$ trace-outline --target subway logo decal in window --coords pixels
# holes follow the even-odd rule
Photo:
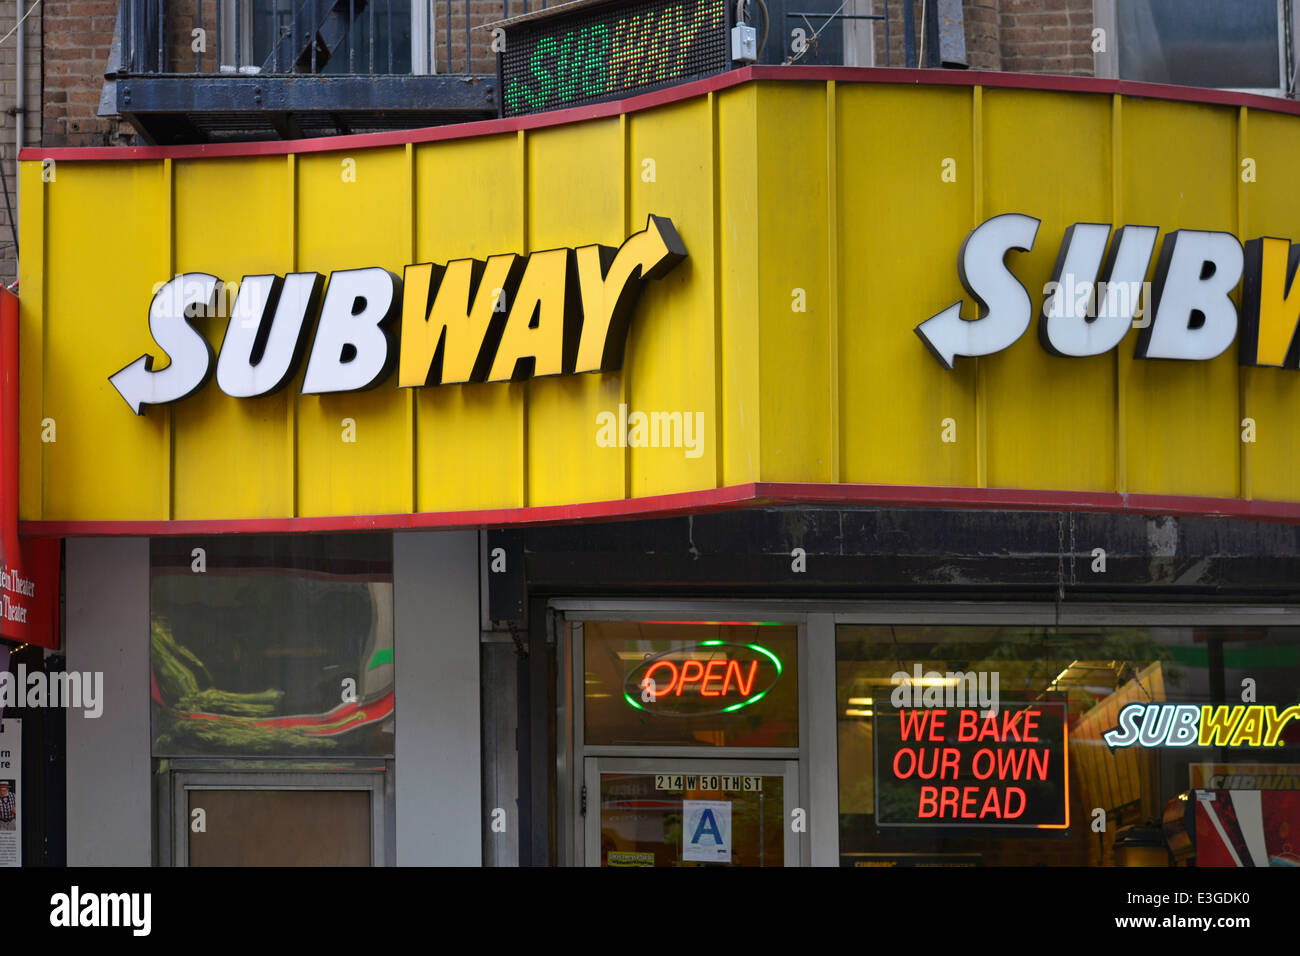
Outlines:
[[[1151,703],[1130,703],[1121,709],[1117,718],[1118,726],[1102,735],[1105,742],[1112,749],[1136,745],[1144,747],[1263,747],[1284,746],[1282,731],[1290,720],[1300,719],[1300,704],[1280,709],[1272,705],[1206,705]]]
[[[626,702],[633,708],[662,716],[689,717],[735,712],[758,702],[777,684],[783,670],[781,660],[770,650],[757,644],[731,643],[719,640],[708,640],[651,656],[633,668],[626,679],[623,692]]]
[[[1230,233],[1178,229],[1165,235],[1150,286],[1144,281],[1155,247],[1159,227],[1126,225],[1114,232],[1104,223],[1075,223],[1064,234],[1038,322],[1038,337],[1045,351],[1060,357],[1098,356],[1118,346],[1131,327],[1139,329],[1134,356],[1141,359],[1211,360],[1224,352],[1238,336],[1239,315],[1231,295],[1240,282],[1242,289],[1238,358],[1241,365],[1300,369],[1300,286],[1294,280],[1300,260],[1300,247],[1280,238],[1256,238],[1243,244]],[[944,367],[952,370],[957,356],[984,356],[1009,348],[1028,330],[1034,315],[1030,294],[1008,267],[1005,258],[1011,252],[1032,250],[1041,221],[1028,215],[1006,214],[991,218],[973,230],[960,247],[957,266],[960,283],[979,307],[976,319],[963,319],[960,300],[917,326],[915,332]]]
[[[645,229],[629,237],[619,248],[596,245],[470,259],[407,265],[403,279],[380,267],[334,271],[328,281],[318,272],[245,276],[239,285],[214,371],[220,389],[233,398],[250,398],[274,394],[292,381],[306,353],[310,329],[317,326],[302,385],[303,395],[374,389],[398,366],[400,387],[476,382],[513,381],[539,376],[620,369],[631,315],[646,281],[664,277],[688,254],[670,219],[650,215]],[[108,379],[135,412],[188,397],[204,387],[214,370],[214,351],[192,320],[221,313],[222,279],[205,273],[186,273],[160,286],[149,307],[149,328],[155,342],[171,363],[155,372],[153,355],[143,355]],[[400,339],[394,328],[400,315]]]

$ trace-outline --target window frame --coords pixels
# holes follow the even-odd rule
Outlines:
[[[1278,33],[1279,86],[1270,88],[1223,87],[1188,87],[1204,89],[1215,89],[1231,92],[1283,97],[1295,89],[1296,63],[1294,44],[1289,59],[1286,38],[1288,26],[1286,12],[1290,6],[1290,30],[1293,38],[1300,37],[1300,3],[1294,3],[1289,0],[1276,0]],[[1094,28],[1103,28],[1107,40],[1105,53],[1094,53],[1094,77],[1123,80],[1119,73],[1118,39],[1116,0],[1094,0]]]
[[[237,38],[233,29],[222,31],[218,69],[219,73],[246,73],[252,75],[260,74],[260,67],[253,63],[253,0],[219,0],[223,23],[234,24],[237,5],[240,9],[240,21],[242,29]],[[436,0],[411,0],[411,75],[430,75],[437,73],[436,12]],[[236,43],[240,65],[236,67]],[[284,0],[290,5],[296,0]]]
[[[360,790],[370,793],[371,837],[371,868],[395,865],[395,796],[392,780],[393,761],[340,760],[332,766],[322,765],[319,771],[288,768],[285,761],[240,762],[237,766],[232,762],[208,763],[187,759],[172,761],[156,771],[155,788],[156,823],[159,840],[157,865],[164,867],[189,867],[188,837],[190,824],[186,794],[189,789],[270,790]]]

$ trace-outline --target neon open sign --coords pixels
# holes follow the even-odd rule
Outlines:
[[[526,20],[506,27],[505,46],[500,57],[503,116],[511,116],[604,100],[730,69],[728,34],[728,0],[645,0],[641,2],[596,4],[565,15]]]
[[[771,651],[759,645],[712,640],[699,642],[651,656],[641,662],[627,675],[623,697],[632,708],[665,716],[688,717],[735,712],[756,703],[768,694],[778,682],[783,669],[780,659]]]

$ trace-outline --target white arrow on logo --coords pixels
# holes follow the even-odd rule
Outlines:
[[[957,355],[972,356],[988,355],[1006,348],[1019,339],[1031,324],[1032,306],[1028,293],[1007,267],[1005,257],[1010,250],[1030,251],[1041,221],[1023,214],[1003,214],[990,219],[974,229],[964,241],[958,256],[958,274],[963,287],[979,306],[979,316],[972,320],[962,318],[960,300],[917,326],[914,331],[942,364],[951,371]]]
[[[170,364],[159,372],[152,371],[153,357],[146,354],[108,378],[136,414],[143,414],[143,406],[169,403],[186,397],[203,386],[212,366],[212,349],[202,334],[190,324],[188,314],[200,308],[210,316],[215,310],[216,298],[221,282],[216,276],[200,273],[189,273],[176,277],[162,286],[151,301],[149,316],[150,331],[155,342],[170,358]]]

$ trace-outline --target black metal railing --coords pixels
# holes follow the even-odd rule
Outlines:
[[[395,75],[416,73],[467,74],[496,72],[490,34],[481,28],[489,23],[547,7],[547,0],[501,0],[493,3],[465,0],[120,0],[121,72],[128,75],[296,74]],[[412,17],[413,5],[422,16]]]

